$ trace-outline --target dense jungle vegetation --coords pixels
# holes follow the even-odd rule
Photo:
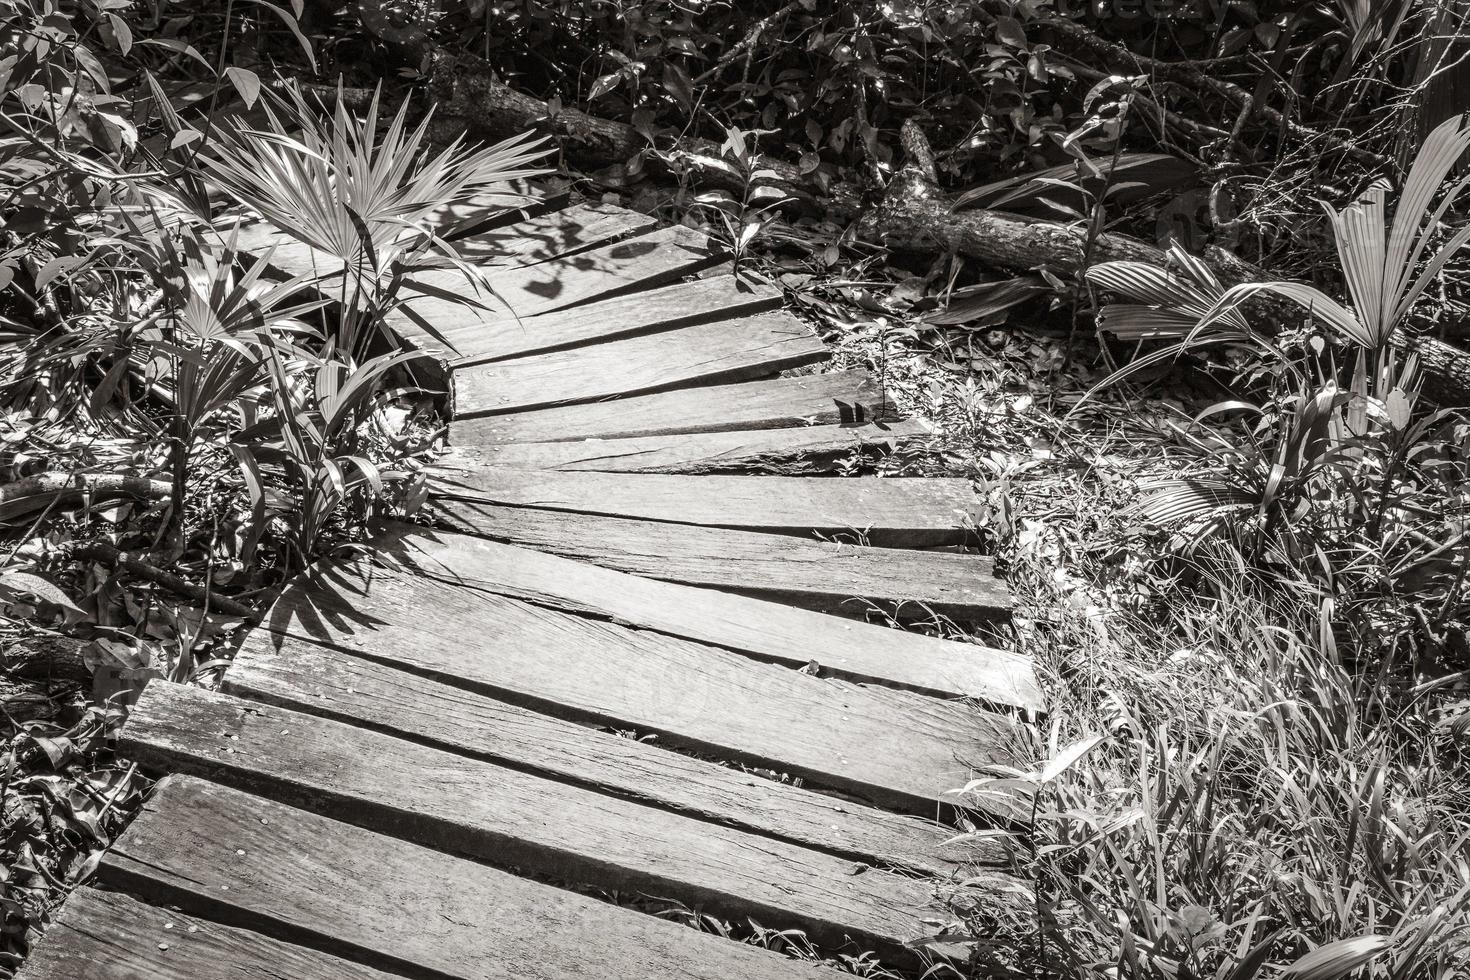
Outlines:
[[[415,512],[444,422],[432,375],[383,336],[407,274],[424,265],[457,266],[477,284],[444,228],[446,208],[469,199],[515,204],[514,182],[537,175],[709,233],[732,250],[743,273],[780,284],[850,364],[866,364],[939,433],[927,451],[882,461],[883,472],[971,476],[987,502],[981,530],[1022,600],[1010,644],[1038,658],[1053,710],[1017,732],[1036,768],[977,778],[958,797],[1017,796],[1031,819],[1010,838],[1034,915],[967,909],[998,973],[1072,978],[1449,980],[1470,973],[1470,664],[1467,283],[1470,6],[1455,0],[1101,0],[226,0],[0,0],[0,645],[4,645],[0,964],[14,969],[70,887],[85,879],[148,786],[107,737],[147,678],[213,684],[232,640],[295,571],[368,538],[375,519]],[[239,219],[255,213],[338,261],[317,276],[280,281],[240,238]],[[822,955],[796,937],[764,938],[796,955]],[[495,308],[490,291],[467,287],[456,299]]]

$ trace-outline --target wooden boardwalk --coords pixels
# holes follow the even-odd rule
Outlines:
[[[803,931],[829,955],[873,949],[900,966],[914,963],[916,942],[963,958],[965,936],[949,903],[958,891],[1007,893],[1000,845],[955,845],[947,794],[983,765],[1010,762],[1016,714],[1043,707],[1026,656],[872,624],[864,613],[1003,619],[1011,601],[986,558],[949,547],[968,543],[975,500],[966,481],[833,476],[842,460],[925,439],[924,426],[896,418],[878,383],[864,371],[784,374],[826,359],[826,348],[770,287],[740,281],[705,238],[622,209],[545,195],[523,212],[478,215],[460,247],[488,272],[520,319],[475,313],[425,294],[413,306],[449,345],[453,448],[435,469],[430,513],[438,526],[391,526],[372,556],[326,561],[289,588],[241,648],[218,693],[155,681],[124,727],[122,751],[164,780],[101,865],[97,882],[74,893],[21,975],[29,979],[338,977],[761,978],[829,976],[827,969],[683,926],[655,913],[679,905],[730,921]],[[272,259],[286,273],[310,267],[310,250],[286,242]],[[404,342],[444,350],[403,315],[393,322]],[[259,250],[274,237],[257,227],[248,239]]]

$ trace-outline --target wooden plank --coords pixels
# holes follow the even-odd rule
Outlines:
[[[788,427],[825,424],[855,424],[892,419],[897,413],[877,382],[863,369],[675,391],[620,400],[614,404],[599,403],[562,407],[515,415],[453,421],[449,435],[453,444],[499,444],[517,442],[546,442]]]
[[[568,207],[570,195],[565,186],[553,187],[539,181],[515,180],[489,189],[466,200],[438,208],[431,215],[431,220],[438,234],[450,240],[456,240],[475,233],[511,224]]]
[[[308,977],[314,980],[399,980],[402,974],[390,973],[256,933],[147,904],[128,896],[87,887],[74,890],[18,974],[20,980],[200,980],[209,976],[237,980],[277,980]]]
[[[436,473],[430,480],[431,493],[441,497],[525,508],[797,535],[835,537],[848,541],[883,546],[930,547],[971,542],[977,499],[968,480],[960,478],[847,478],[573,472],[485,468]]]
[[[458,446],[436,461],[436,467],[461,468],[469,465],[581,471],[699,474],[740,472],[782,475],[812,475],[832,470],[839,462],[859,456],[884,456],[931,439],[933,432],[924,422],[916,419],[854,426],[812,426],[557,442],[510,443],[484,446]]]
[[[892,808],[932,818],[944,793],[964,783],[977,766],[1015,761],[1008,748],[1011,720],[966,705],[875,686],[867,687],[766,664],[715,647],[572,614],[500,594],[507,589],[463,563],[436,563],[420,550],[421,568],[374,567],[366,559],[328,564],[285,591],[267,619],[270,631],[309,641],[563,719],[657,735],[671,745],[788,774]],[[497,544],[529,568],[549,560],[558,566],[629,579],[632,585],[681,589]],[[836,640],[863,625],[822,616]],[[888,654],[896,662],[904,654],[903,633],[881,630],[898,641]],[[742,598],[785,614],[800,611]],[[567,607],[576,600],[553,597]]]
[[[1043,704],[1029,658],[1010,652],[861,623],[742,596],[661,582],[513,546],[457,534],[432,532],[394,524],[376,541],[396,561],[450,582],[472,583],[477,591],[520,598],[554,607],[574,609],[638,628],[728,649],[762,660],[800,668],[815,663],[827,674],[944,697],[972,697],[1001,705],[1040,710]]]
[[[458,239],[476,233],[494,238],[490,230],[508,225],[520,229],[520,234],[545,236],[566,223],[557,209],[566,203],[566,192],[550,193],[536,185],[520,181],[513,187],[492,191],[434,210],[427,219],[438,234],[455,241],[457,250],[472,246]],[[271,250],[271,267],[288,276],[311,274],[329,276],[341,271],[341,261],[300,241],[263,220],[251,220],[240,225],[236,246],[242,251],[261,257]],[[223,226],[221,230],[227,241],[232,229]],[[524,203],[510,203],[519,197]],[[583,214],[573,210],[574,217]]]
[[[708,978],[753,975],[764,978],[812,977],[814,970],[769,952],[731,942],[648,916],[200,779],[174,776],[164,780],[141,814],[104,860],[102,875],[147,895],[236,924],[416,977],[524,978],[531,962],[536,976],[554,980],[608,976]],[[266,775],[269,784],[299,789],[323,775],[319,767],[341,755],[314,743],[309,729],[300,753],[278,756],[282,741],[253,739],[249,724],[238,727],[240,756],[261,745],[264,755],[232,766],[240,771],[280,761],[284,770]],[[497,808],[469,806],[450,811],[476,828],[496,821],[476,819]],[[388,792],[370,822],[387,822],[403,794]],[[395,783],[401,777],[370,762],[359,766]],[[362,790],[361,779],[346,779],[340,798]],[[291,724],[304,716],[280,713],[279,722]],[[203,715],[231,724],[226,712]],[[390,754],[407,744],[386,740]],[[213,730],[204,739],[226,742]],[[453,791],[441,786],[440,799]]]
[[[506,308],[517,317],[527,317],[581,304],[592,300],[669,284],[720,260],[705,236],[679,225],[591,250],[530,266],[490,271],[486,279]],[[431,270],[414,276],[406,287],[407,305],[445,337],[449,331],[504,318],[430,295],[412,296],[414,282],[423,283],[447,290],[464,290],[464,277],[456,272]],[[423,332],[402,309],[389,313],[383,322],[400,335],[428,347],[441,347],[440,342]]]
[[[732,319],[780,308],[782,294],[767,285],[747,282],[728,274],[710,278],[680,283],[522,319],[509,318],[456,326],[441,323],[438,328],[461,354],[456,367],[531,354],[543,353],[708,321]]]
[[[908,616],[940,615],[966,620],[1008,616],[1013,602],[1005,584],[996,579],[992,560],[976,555],[873,548],[830,542],[807,541],[788,536],[574,514],[443,499],[434,502],[432,514],[454,530],[658,579],[719,589],[860,617],[873,605]]]
[[[151,684],[132,710],[119,742],[146,769],[196,775],[415,844],[591,887],[634,891],[701,907],[715,915],[750,917],[770,928],[803,928],[818,942],[858,941],[894,951],[934,933],[931,883],[872,869],[858,874],[850,861],[333,721],[177,684]],[[391,886],[405,904],[384,911],[404,921],[392,939],[406,941],[407,930],[445,930],[411,955],[422,960],[436,948],[474,964],[510,957],[523,968],[532,934],[554,937],[545,954],[559,948],[586,962],[584,946],[614,928],[612,922],[590,922],[587,902],[564,916],[543,908],[544,887],[500,915],[513,879],[458,865],[445,867],[393,840],[377,847],[361,836],[322,828],[280,811],[257,813],[239,802],[209,808],[209,820],[168,818],[169,806],[150,827],[132,828],[111,851],[113,868],[126,861],[133,876],[156,875],[161,864],[182,887],[217,874],[216,896],[229,884],[232,902],[262,892],[261,909],[280,912],[290,882],[330,880],[292,904],[294,912],[329,916],[320,928],[348,929],[331,910],[354,907],[367,917]],[[678,944],[658,942],[652,929],[645,937],[659,967],[627,971],[633,977],[664,975]],[[618,937],[608,956],[636,956],[641,944]],[[222,840],[223,862],[209,862],[192,854]],[[297,841],[287,861],[274,856],[286,840]],[[696,976],[742,976],[725,964],[726,973],[697,969]],[[235,852],[254,848],[261,859],[244,863]],[[381,934],[379,923],[369,921],[366,935]],[[695,950],[692,934],[678,937]],[[442,905],[432,897],[450,891]]]
[[[616,340],[594,346],[460,368],[453,373],[456,417],[498,414],[763,377],[825,360],[830,352],[806,323],[781,310],[735,320],[692,325],[655,334]]]
[[[898,815],[669,750],[637,738],[625,737],[536,712],[397,668],[292,637],[271,637],[259,630],[234,659],[223,681],[228,693],[387,732],[458,754],[500,763],[877,866],[898,868],[947,880],[979,861],[994,865],[1006,862],[1002,847],[945,846],[955,831],[933,821]]]
[[[529,217],[517,222],[492,229],[478,231],[453,242],[460,259],[477,266],[527,266],[552,259],[570,255],[649,231],[657,224],[655,218],[615,206],[592,201]],[[430,258],[429,266],[447,266],[447,262]]]

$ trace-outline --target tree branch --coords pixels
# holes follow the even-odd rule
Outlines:
[[[182,578],[126,553],[106,542],[93,542],[69,552],[72,559],[97,561],[109,568],[121,568],[135,576],[162,587],[180,596],[193,600],[208,609],[249,620],[255,617],[255,611],[238,601],[191,583]]]

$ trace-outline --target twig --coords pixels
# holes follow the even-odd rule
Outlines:
[[[1187,63],[1166,62],[1135,53],[1126,47],[1100,37],[1085,27],[1062,18],[1052,18],[1044,24],[1073,45],[1087,49],[1113,63],[1143,74],[1165,78],[1210,91],[1234,105],[1238,109],[1247,109],[1252,101],[1250,94],[1235,84],[1214,78]],[[1254,110],[1273,125],[1279,127],[1295,138],[1305,142],[1320,140],[1328,146],[1378,168],[1388,168],[1392,162],[1389,158],[1368,150],[1332,134],[1318,131],[1289,119],[1279,111],[1267,105],[1258,105]],[[991,14],[981,10],[982,17],[991,18]]]
[[[255,611],[238,601],[193,584],[176,575],[123,552],[115,546],[105,542],[94,542],[72,551],[70,555],[73,559],[96,561],[110,568],[121,568],[138,577],[167,589],[176,594],[200,603],[208,609],[250,620],[256,617]]]
[[[692,84],[698,85],[705,82],[738,58],[744,53],[754,48],[766,30],[779,19],[783,18],[801,6],[801,0],[792,0],[776,11],[756,23],[742,40],[721,55],[713,66],[692,80]]]
[[[1166,123],[1191,136],[1202,146],[1210,143],[1236,138],[1224,130],[1190,119],[1170,109],[1161,102],[1141,93],[1135,93],[1135,98],[1140,106],[1157,113],[1162,123]],[[1068,57],[1068,69],[1087,81],[1098,82],[1108,77],[1106,73],[1089,68],[1072,58]]]

